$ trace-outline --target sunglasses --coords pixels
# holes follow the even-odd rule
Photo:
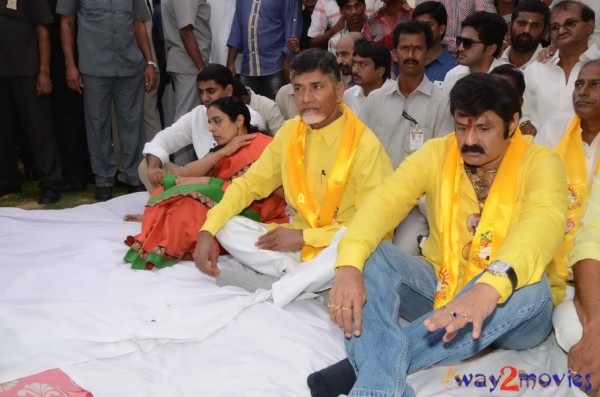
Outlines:
[[[461,45],[465,48],[464,49],[468,50],[475,44],[485,44],[485,43],[481,41],[477,41],[472,39],[459,36],[458,35],[455,39],[457,50]]]

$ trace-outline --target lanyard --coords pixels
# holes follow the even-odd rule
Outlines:
[[[405,111],[403,111],[402,116],[403,117],[409,121],[415,124],[416,125],[418,125],[418,122]]]

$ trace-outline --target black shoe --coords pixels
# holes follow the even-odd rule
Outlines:
[[[21,193],[22,191],[20,186],[19,185],[16,185],[12,186],[0,186],[0,197],[13,193]]]
[[[102,202],[107,201],[113,198],[112,191],[112,187],[98,187],[97,185],[95,192],[95,199]]]
[[[46,188],[42,190],[42,193],[38,201],[39,204],[52,204],[57,202],[60,200],[61,194],[59,191],[52,188]]]
[[[84,182],[74,181],[62,181],[60,187],[60,191],[63,192],[68,192],[83,191],[87,190],[87,183],[83,181]]]
[[[144,185],[127,185],[127,191],[130,195],[130,193],[134,193],[146,191],[146,189]]]

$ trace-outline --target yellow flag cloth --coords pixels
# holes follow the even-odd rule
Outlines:
[[[460,286],[459,281],[461,252],[458,247],[459,233],[459,209],[460,203],[458,190],[460,178],[467,177],[464,168],[464,163],[454,134],[450,135],[449,144],[443,166],[441,195],[438,199],[440,208],[441,222],[442,263],[437,276],[438,283],[434,300],[434,308],[438,308],[446,304],[474,277],[489,265],[495,258],[508,230],[514,207],[518,172],[524,158],[529,143],[518,127],[510,139],[510,143],[493,182],[483,208],[480,220],[476,230]]]
[[[569,203],[567,223],[565,229],[565,236],[555,255],[555,261],[557,269],[557,274],[561,279],[565,280],[569,273],[567,266],[568,262],[567,255],[573,247],[573,241],[574,235],[580,224],[580,220],[583,214],[589,194],[591,190],[591,183],[588,187],[587,179],[586,159],[582,137],[581,120],[579,116],[575,115],[568,126],[563,136],[556,149],[567,170]],[[595,164],[594,175],[598,170],[600,161]]]
[[[289,176],[291,195],[294,197],[299,214],[314,228],[331,225],[335,221],[341,200],[347,184],[348,177],[356,150],[363,133],[365,126],[358,118],[343,102],[341,106],[346,120],[345,128],[341,137],[340,144],[330,176],[328,180],[326,192],[322,205],[320,205],[309,190],[306,183],[306,172],[304,162],[307,125],[299,117],[295,133],[291,139],[288,151],[288,159],[286,163],[286,171]],[[310,260],[324,248],[305,245],[300,253],[302,261]]]

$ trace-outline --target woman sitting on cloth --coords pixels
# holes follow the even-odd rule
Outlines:
[[[250,124],[250,115],[247,106],[237,97],[224,97],[216,100],[207,106],[207,113],[209,128],[217,145],[206,156],[183,167],[177,175],[165,175],[162,186],[153,193],[148,202],[141,218],[142,224],[142,232],[136,236],[128,236],[125,242],[130,248],[124,258],[135,269],[147,269],[170,266],[183,259],[190,259],[196,243],[198,232],[205,221],[208,210],[221,200],[223,193],[233,178],[240,176],[255,162],[272,139]],[[240,214],[254,220],[265,223],[285,223],[290,221],[285,213],[285,203],[283,199],[273,194],[265,199],[253,203]],[[126,215],[125,220],[135,219],[135,216]]]

